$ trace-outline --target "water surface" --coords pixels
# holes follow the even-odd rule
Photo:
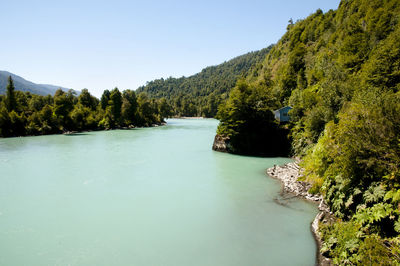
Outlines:
[[[34,137],[0,139],[0,265],[218,265],[313,265],[315,261],[315,244],[309,229],[316,210],[314,205],[298,200],[289,201],[285,207],[276,203],[280,188],[279,182],[265,175],[265,169],[275,164],[281,164],[290,160],[283,158],[254,158],[214,152],[211,147],[217,124],[217,120],[207,119],[184,120],[170,119],[167,126],[154,128],[93,132],[71,135],[57,135]]]

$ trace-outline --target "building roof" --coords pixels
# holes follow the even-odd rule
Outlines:
[[[278,111],[289,108],[292,109],[293,109],[293,108],[289,106],[285,106],[279,109],[273,111],[275,112]]]

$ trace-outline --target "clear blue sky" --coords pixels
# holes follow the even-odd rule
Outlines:
[[[260,1],[256,0],[230,1],[207,0],[199,1],[162,0],[123,1],[119,0],[109,1],[60,1],[22,1],[2,1],[0,21],[2,36],[0,43],[0,69],[9,71],[37,83],[47,83],[77,89],[88,88],[95,96],[100,96],[103,90],[117,87],[121,89],[135,89],[148,81],[158,78],[188,76],[196,73],[206,66],[218,64],[249,51],[258,50],[278,41],[285,31],[289,19],[298,20],[306,17],[320,8],[325,12],[338,7],[340,0],[311,0],[307,1],[287,0]]]

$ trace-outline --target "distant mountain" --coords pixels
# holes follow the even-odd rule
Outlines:
[[[19,91],[29,92],[34,94],[43,95],[47,95],[49,94],[54,95],[55,91],[60,88],[64,91],[68,91],[69,89],[62,87],[53,85],[43,84],[37,84],[30,81],[28,81],[21,77],[12,73],[5,71],[0,71],[0,94],[5,94],[7,83],[8,85],[8,77],[11,76],[14,82],[15,89]]]

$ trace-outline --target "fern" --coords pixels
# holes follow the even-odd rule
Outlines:
[[[400,189],[396,190],[391,190],[387,192],[384,198],[386,200],[390,200],[394,203],[400,202]]]
[[[396,211],[393,208],[391,204],[385,203],[378,203],[371,207],[362,209],[360,208],[358,212],[354,215],[354,219],[363,225],[381,221],[384,218],[389,217],[393,217],[393,215]]]
[[[378,202],[383,198],[384,198],[386,192],[384,186],[376,183],[373,183],[363,195],[364,199],[366,203],[377,202]]]
[[[400,218],[397,218],[399,219],[395,222],[394,227],[395,231],[399,233],[400,233]]]

